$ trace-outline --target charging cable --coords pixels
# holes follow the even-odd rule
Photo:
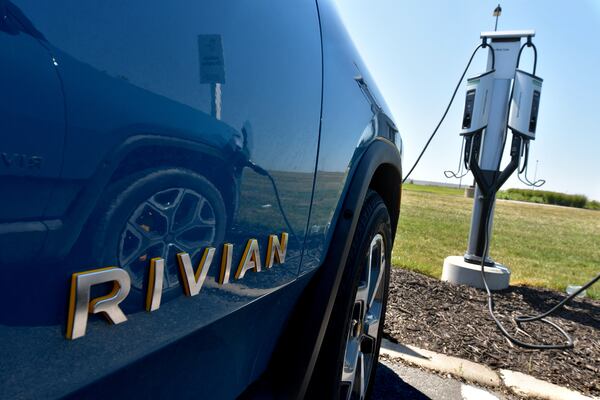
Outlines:
[[[494,69],[495,63],[495,57],[493,48],[484,41],[484,42],[476,47],[471,56],[456,86],[454,90],[450,100],[443,114],[436,127],[430,136],[428,140],[422,150],[417,159],[401,183],[405,183],[418,164],[428,147],[432,140],[435,136],[441,125],[445,119],[448,113],[457,93],[466,74],[478,50],[481,48],[489,47],[491,51],[492,57],[492,69]]]
[[[470,169],[464,160],[463,156],[465,149],[465,144],[466,138],[463,137],[460,153],[459,161],[459,165],[456,171],[447,170],[443,172],[447,179],[453,178],[460,179],[469,173]]]
[[[278,207],[285,222],[292,236],[300,243],[301,243],[292,226],[288,219],[282,204],[278,189],[274,179],[270,173],[265,169],[256,164],[252,160],[247,160],[246,165],[244,165],[248,167],[260,175],[267,177],[270,181],[277,201]]]
[[[532,182],[528,177],[528,170],[529,148],[530,142],[528,141],[522,144],[521,150],[521,154],[525,153],[524,154],[524,159],[523,166],[519,168],[517,176],[520,181],[527,186],[537,188],[542,186],[547,182],[543,179],[539,179]]]
[[[530,47],[533,49],[534,53],[534,58],[533,71],[532,73],[535,77],[537,65],[537,49],[531,39],[531,36],[528,36],[526,41],[521,47],[518,54],[516,67],[518,68],[520,63],[521,54],[525,47]]]
[[[569,301],[575,297],[580,293],[600,280],[600,274],[588,282],[579,289],[561,301],[549,310],[541,314],[533,316],[517,316],[512,319],[520,328],[522,323],[529,322],[540,321],[551,326],[559,332],[565,338],[565,343],[561,344],[552,344],[530,343],[524,342],[511,335],[495,315],[494,308],[493,296],[486,279],[485,272],[485,256],[488,252],[489,248],[490,228],[489,222],[492,208],[490,208],[487,213],[484,232],[485,237],[484,240],[485,245],[481,263],[481,274],[487,295],[488,310],[491,317],[503,335],[515,344],[525,348],[546,350],[551,349],[563,349],[572,348],[574,344],[572,337],[563,329],[555,323],[546,318],[564,306]]]

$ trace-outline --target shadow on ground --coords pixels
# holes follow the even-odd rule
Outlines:
[[[430,399],[430,398],[418,390],[401,379],[392,369],[381,363],[379,363],[377,367],[375,382],[372,395],[372,400],[397,399],[406,399],[417,400]]]

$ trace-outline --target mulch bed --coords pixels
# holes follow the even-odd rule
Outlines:
[[[384,332],[391,340],[489,365],[494,368],[504,368],[529,374],[538,378],[594,396],[600,396],[600,301],[588,299],[575,299],[550,318],[569,333],[574,339],[574,348],[566,350],[530,350],[513,345],[500,332],[487,312],[487,300],[485,291],[465,286],[454,285],[417,273],[393,267],[390,282],[390,291]],[[552,343],[563,340],[560,334],[546,324],[536,322],[523,325],[527,332],[519,331],[511,317],[519,315],[536,315],[547,310],[564,298],[564,294],[545,289],[522,286],[512,286],[507,290],[494,293],[495,311],[508,330],[522,341]]]

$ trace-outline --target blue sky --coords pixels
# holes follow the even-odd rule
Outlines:
[[[404,140],[404,169],[408,170],[437,123],[473,49],[478,45],[480,31],[493,30],[495,20],[491,13],[499,2],[477,0],[461,1],[337,0],[339,10],[349,32],[391,110]],[[600,21],[600,0],[554,1],[531,0],[521,1],[501,1],[502,10],[498,30],[533,29],[537,32],[534,41],[538,50],[537,73],[544,81],[536,139],[531,146],[530,179],[534,174],[535,161],[539,160],[537,176],[548,181],[542,189],[584,194],[593,199],[600,200],[600,46],[598,42]],[[464,84],[446,120],[412,177],[416,179],[455,182],[444,177],[443,171],[457,168],[461,140],[458,135],[464,102]],[[486,52],[480,51],[466,76],[472,76],[485,71]],[[530,72],[532,53],[525,50],[520,67]],[[526,187],[513,176],[503,187]],[[472,182],[469,174],[462,182]],[[506,154],[502,162],[509,161]]]

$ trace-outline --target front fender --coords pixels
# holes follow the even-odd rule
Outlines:
[[[323,265],[315,272],[311,273],[310,281],[295,308],[285,332],[280,339],[268,370],[259,383],[252,388],[259,393],[262,388],[268,388],[276,398],[303,398],[308,388],[321,346],[331,315],[358,221],[367,192],[378,175],[378,171],[385,169],[392,175],[391,179],[397,180],[397,188],[399,194],[401,182],[401,154],[397,147],[387,139],[375,138],[358,157],[349,175],[347,188],[333,232]],[[258,394],[253,391],[250,396]],[[306,276],[300,279],[310,278]]]

